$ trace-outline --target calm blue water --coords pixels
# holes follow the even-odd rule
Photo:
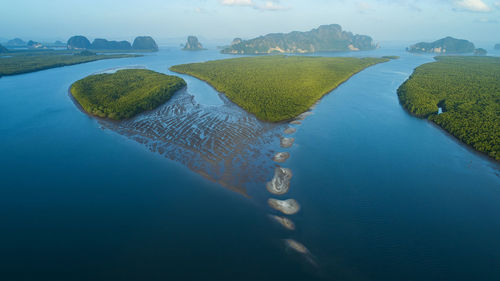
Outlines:
[[[103,130],[98,122],[79,111],[68,96],[67,91],[71,83],[90,74],[117,67],[140,66],[166,73],[170,65],[228,57],[214,51],[185,52],[166,47],[159,52],[139,58],[100,61],[0,79],[0,225],[0,280],[500,280],[500,174],[498,165],[472,151],[430,123],[410,116],[399,106],[396,90],[418,65],[432,61],[430,56],[413,56],[397,50],[384,49],[369,53],[335,54],[340,55],[372,56],[399,54],[401,59],[372,67],[360,73],[322,99],[311,115],[297,127],[296,144],[289,150],[292,156],[285,165],[294,171],[290,193],[283,198],[295,198],[302,206],[301,212],[291,217],[298,227],[295,232],[288,232],[268,219],[267,214],[274,212],[265,205],[266,191],[253,191],[254,197],[247,198],[209,181],[181,165],[147,149],[144,145],[109,130]],[[182,76],[188,82],[188,90],[200,104],[217,106],[223,104],[216,92],[206,84],[188,76]],[[313,266],[282,244],[283,238],[293,238],[307,246],[318,265]]]

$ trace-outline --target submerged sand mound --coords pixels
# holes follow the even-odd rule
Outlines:
[[[309,111],[305,112],[296,117],[297,120],[304,120],[304,119],[312,114],[312,111]]]
[[[291,215],[295,214],[300,210],[300,206],[298,202],[297,201],[293,199],[281,200],[270,198],[268,201],[269,206],[287,215]]]
[[[291,170],[287,168],[277,167],[275,170],[274,176],[272,180],[266,184],[266,187],[269,192],[276,195],[282,195],[288,192],[290,184],[290,181],[293,175]]]
[[[280,143],[281,147],[286,148],[288,148],[292,146],[295,140],[294,138],[290,138],[282,137]]]
[[[286,246],[300,253],[305,255],[309,255],[310,253],[310,251],[302,244],[292,239],[285,239],[284,241]]]
[[[294,134],[296,132],[296,128],[291,127],[284,130],[285,135],[286,134]]]
[[[290,230],[295,230],[295,224],[289,219],[284,217],[272,215],[270,215],[270,218],[277,222],[287,229]]]
[[[283,163],[284,162],[290,157],[290,153],[286,152],[280,152],[276,154],[273,158],[274,161],[279,163]]]
[[[295,121],[291,121],[290,124],[297,125],[303,124],[302,123],[302,122],[298,120],[293,120]]]

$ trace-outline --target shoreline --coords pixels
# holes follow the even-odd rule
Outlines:
[[[428,117],[422,118],[419,117],[414,114],[405,108],[401,103],[401,101],[398,95],[398,101],[400,105],[400,106],[406,113],[407,114],[413,118],[414,118],[425,121],[434,127],[438,129],[447,136],[454,140],[456,143],[465,148],[470,152],[471,152],[482,158],[483,160],[487,160],[491,165],[492,163],[499,172],[500,170],[500,161],[498,161],[487,154],[483,152],[476,150],[473,146],[462,141],[458,138],[449,132],[445,129],[434,122],[428,119]]]

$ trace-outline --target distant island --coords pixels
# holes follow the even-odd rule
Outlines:
[[[153,109],[164,103],[172,97],[175,92],[186,86],[185,81],[181,78],[143,69],[124,69],[111,74],[99,74],[89,76],[73,83],[70,89],[71,94],[87,113],[95,116],[117,120],[127,119],[145,111]]]
[[[157,44],[153,38],[149,36],[139,36],[138,38],[137,36],[133,42],[132,47],[135,50],[144,50],[157,51],[159,50]]]
[[[496,50],[500,50],[500,44],[495,44],[494,49]]]
[[[474,55],[480,56],[484,56],[487,55],[487,50],[486,50],[482,48],[479,48],[474,50]]]
[[[46,49],[46,48],[42,43],[33,41],[34,40],[29,40],[27,44],[28,48],[33,49]]]
[[[8,41],[6,45],[6,46],[13,47],[22,47],[27,45],[27,43],[26,42],[19,38],[15,38],[13,39]]]
[[[307,110],[324,95],[328,93],[356,73],[372,65],[390,60],[385,58],[308,57],[298,56],[265,56],[261,57],[250,57],[220,60],[198,63],[186,64],[173,66],[169,69],[176,72],[191,75],[207,82],[220,92],[225,94],[232,101],[261,120],[272,122],[278,122],[292,119]]]
[[[106,50],[127,51],[131,50],[136,51],[158,51],[158,47],[156,43],[152,37],[148,36],[140,36],[135,38],[133,44],[127,41],[109,41],[105,39],[100,38],[96,39],[91,43],[85,36],[78,35],[70,38],[67,43],[67,48],[71,50],[82,50],[86,49],[99,50]]]
[[[259,54],[282,53],[306,53],[325,52],[348,51],[353,51],[372,50],[377,47],[370,36],[362,35],[355,35],[350,32],[342,31],[341,25],[333,24],[331,25],[323,25],[317,28],[307,32],[300,32],[296,31],[284,34],[282,33],[276,33],[270,34],[249,40],[243,40],[236,38],[231,45],[221,51],[222,53],[231,54]]]
[[[436,58],[437,62],[429,63],[418,67],[410,77],[397,91],[401,105],[412,114],[420,118],[427,118],[438,125],[463,142],[499,161],[500,161],[500,102],[500,62],[500,58],[496,57],[462,56],[440,56]]]
[[[67,42],[67,48],[71,50],[76,50],[89,49],[91,45],[90,41],[84,36],[78,35],[76,36],[72,36]]]
[[[195,36],[188,36],[187,42],[186,43],[183,48],[183,50],[196,51],[202,50],[206,50],[198,40],[199,39]]]
[[[452,37],[447,37],[430,43],[426,42],[421,42],[411,46],[407,50],[408,52],[415,53],[426,53],[449,54],[472,53],[475,51],[475,47],[473,43],[463,39],[456,39]]]
[[[132,45],[127,41],[109,41],[105,39],[97,38],[98,39],[94,39],[94,40],[90,46],[90,49],[99,50],[130,50],[132,49]]]
[[[10,51],[2,45],[0,43],[0,53],[6,53]]]

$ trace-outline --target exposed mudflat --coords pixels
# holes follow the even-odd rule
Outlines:
[[[280,141],[280,143],[281,147],[286,148],[288,148],[292,146],[295,140],[294,138],[290,138],[282,137]]]
[[[271,181],[266,184],[266,187],[269,192],[276,195],[282,195],[287,193],[289,189],[290,185],[290,181],[292,177],[292,172],[289,168],[276,167],[275,170],[274,176]]]
[[[277,222],[284,227],[289,230],[295,230],[295,224],[289,219],[285,217],[278,216],[272,215],[270,215],[270,218],[275,221]]]
[[[219,106],[209,106],[196,103],[193,96],[183,89],[174,95],[174,97],[156,110],[144,113],[132,119],[120,122],[100,120],[104,127],[113,130],[147,146],[150,150],[161,154],[168,158],[181,163],[203,176],[237,192],[247,194],[246,186],[250,183],[265,183],[274,167],[271,159],[275,153],[268,144],[272,142],[276,143],[283,129],[283,125],[262,122],[229,101],[221,94],[224,104]]]
[[[305,255],[309,255],[310,253],[308,249],[302,244],[292,239],[285,239],[284,241],[287,246],[292,249],[300,253]]]
[[[280,152],[276,154],[275,154],[273,158],[274,161],[279,163],[283,163],[284,162],[290,157],[290,153],[286,152]]]

